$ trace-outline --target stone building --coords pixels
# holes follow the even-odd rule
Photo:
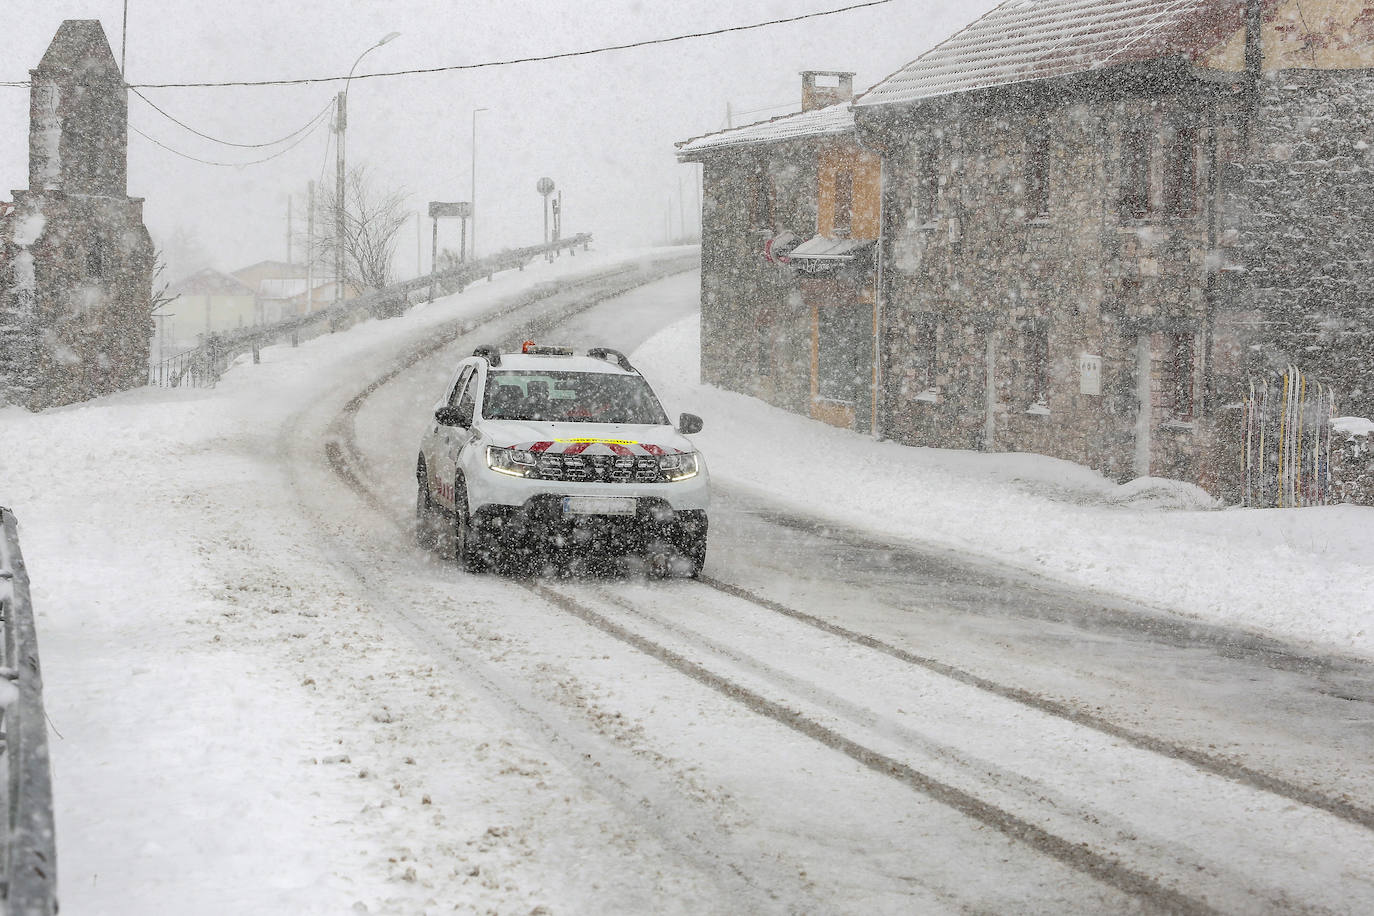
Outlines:
[[[804,71],[802,75],[802,112],[758,124],[711,134],[678,144],[679,160],[702,163],[707,206],[703,215],[703,375],[710,381],[752,394],[834,425],[871,430],[873,414],[874,321],[877,296],[876,250],[880,194],[880,157],[858,144],[851,107],[853,73],[841,71]]]
[[[1363,3],[1350,0],[1116,0],[1094,4],[1071,0],[1010,0],[853,100],[854,137],[881,158],[883,179],[874,397],[878,432],[897,441],[944,447],[1034,451],[1083,463],[1120,479],[1149,474],[1194,480],[1223,495],[1235,493],[1240,393],[1249,375],[1292,362],[1341,391],[1343,412],[1374,412],[1368,361],[1374,317],[1374,272],[1360,215],[1374,212],[1374,156],[1369,148],[1374,81],[1374,24]],[[707,180],[707,234],[722,223],[713,210],[732,206]],[[704,241],[704,271],[716,274],[715,240]],[[715,281],[703,278],[703,315]]]
[[[19,403],[35,409],[79,400],[146,383],[151,325],[152,242],[142,220],[142,200],[127,196],[127,90],[99,21],[69,20],[63,23],[37,68],[32,70],[28,188],[14,191],[14,200],[0,219],[0,403]]]

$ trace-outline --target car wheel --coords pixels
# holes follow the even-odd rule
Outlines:
[[[706,551],[706,535],[704,532],[684,549],[684,555],[688,562],[687,575],[691,578],[699,578],[703,567]]]
[[[415,526],[415,538],[417,546],[426,550],[432,550],[437,546],[440,534],[436,519],[436,512],[431,502],[427,479],[427,475],[424,465],[420,464],[417,470],[417,488]]]
[[[707,548],[708,520],[705,512],[693,511],[682,514],[675,536],[675,545],[684,563],[677,567],[691,578],[699,578],[703,567]]]
[[[483,540],[479,529],[473,525],[470,515],[465,485],[461,477],[455,481],[455,510],[452,528],[453,557],[469,573],[480,573],[486,569]]]

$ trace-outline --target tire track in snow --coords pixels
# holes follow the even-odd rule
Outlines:
[[[1202,771],[1320,810],[1367,829],[1374,830],[1374,810],[1317,791],[1181,744],[1130,729],[1111,721],[1021,688],[1005,685],[931,658],[925,657],[764,597],[742,587],[704,576],[698,582],[713,589],[858,645],[874,650],[904,662],[1123,741],[1138,748],[1189,764]]]
[[[890,778],[970,818],[1162,911],[1174,914],[1215,914],[1221,912],[1109,857],[1095,852],[1084,844],[1065,839],[953,785],[937,779],[893,757],[870,748],[786,706],[714,672],[666,646],[624,627],[587,605],[538,581],[520,583],[544,600],[754,712],[842,754],[877,773]]]

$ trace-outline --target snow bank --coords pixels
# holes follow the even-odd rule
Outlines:
[[[1199,487],[1148,477],[1119,485],[1084,467],[1039,455],[911,448],[826,426],[747,397],[699,384],[699,322],[692,319],[663,332],[635,353],[634,363],[648,368],[672,415],[683,409],[703,415],[706,429],[696,437],[718,482],[756,491],[796,509],[892,538],[953,548],[1064,581],[1201,620],[1267,632],[1337,652],[1374,657],[1374,540],[1374,508],[1340,506],[1297,510],[1219,509]],[[767,462],[767,473],[760,473],[759,457],[785,454],[795,460]]]

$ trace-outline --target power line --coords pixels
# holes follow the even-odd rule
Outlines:
[[[358,80],[481,69],[573,58],[715,36],[731,33],[748,31],[836,15],[862,9],[884,5],[894,0],[869,0],[834,9],[815,12],[739,26],[735,26],[602,47],[544,55],[428,68],[422,68],[353,75],[351,79]],[[129,84],[129,88],[208,88],[295,85],[346,81],[350,77],[342,76],[275,80]]]
[[[265,143],[238,143],[217,138],[207,134],[189,125],[170,114],[154,103],[136,88],[130,87],[132,92],[160,114],[177,125],[202,138],[231,147],[250,149],[255,149],[276,146],[289,140],[310,129],[315,123],[335,102],[332,98],[324,108],[301,127],[283,137]]]
[[[132,123],[128,123],[129,129],[161,148],[176,155],[202,164],[225,167],[245,167],[264,163],[281,156],[290,151],[314,134],[324,120],[324,115],[330,111],[328,107],[315,118],[310,130],[303,134],[288,146],[266,157],[246,162],[226,162],[203,159],[183,152],[167,145],[144,132]]]

